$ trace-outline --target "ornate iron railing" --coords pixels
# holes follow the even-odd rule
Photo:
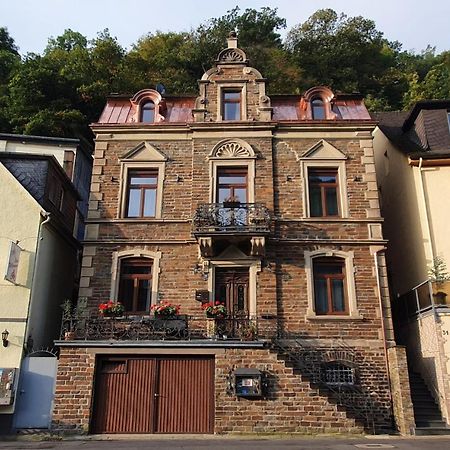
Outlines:
[[[193,219],[193,226],[194,234],[235,232],[252,233],[262,233],[267,234],[270,230],[270,216],[269,211],[264,205],[257,203],[228,203],[220,203],[202,204],[198,206]]]
[[[229,317],[221,319],[209,319],[204,316],[200,317],[186,316],[178,316],[174,318],[158,318],[146,316],[125,317],[101,317],[97,315],[79,319],[67,318],[62,321],[61,339],[68,340],[182,340],[209,339],[251,341],[262,339],[270,339],[276,336],[277,330],[277,324],[275,319],[266,319],[255,317]]]

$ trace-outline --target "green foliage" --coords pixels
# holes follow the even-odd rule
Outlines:
[[[305,23],[296,26],[288,33],[286,44],[287,49],[292,52],[298,65],[302,68],[305,75],[299,87],[303,90],[315,85],[326,85],[337,91],[350,92],[360,92],[371,97],[392,99],[394,106],[398,106],[402,99],[402,89],[406,84],[396,66],[396,58],[400,47],[398,43],[386,41],[381,32],[377,30],[374,22],[359,16],[350,18],[343,14],[339,15],[330,9],[316,11]]]
[[[447,267],[444,258],[440,256],[437,256],[433,258],[432,264],[429,268],[428,273],[431,281],[438,283],[443,283],[446,281],[450,280],[450,276],[447,271]]]
[[[268,81],[268,93],[300,93],[313,86],[328,85],[335,91],[360,92],[365,95],[367,106],[373,110],[385,110],[409,108],[415,101],[427,98],[450,98],[450,57],[448,51],[437,56],[434,48],[429,46],[419,54],[402,51],[400,43],[388,41],[378,29],[373,21],[360,17],[348,17],[330,9],[318,10],[306,21],[293,27],[283,43],[280,33],[286,26],[286,20],[278,16],[277,10],[269,7],[241,10],[237,6],[221,17],[211,19],[189,32],[154,32],[141,37],[127,52],[106,29],[91,41],[78,32],[68,29],[61,36],[51,37],[42,55],[29,54],[21,58],[14,40],[5,28],[0,28],[0,132],[28,133],[93,139],[88,125],[97,120],[104,106],[106,96],[112,92],[132,94],[143,88],[153,88],[158,83],[164,83],[169,94],[198,94],[198,79],[213,65],[218,53],[226,46],[226,39],[232,30],[237,32],[240,46],[246,53],[252,66],[258,69]]]

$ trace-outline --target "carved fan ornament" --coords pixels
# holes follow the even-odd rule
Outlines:
[[[234,142],[229,142],[221,146],[216,152],[216,157],[229,158],[250,157],[251,155],[248,149],[244,148],[243,146],[238,143]]]
[[[243,62],[244,58],[242,54],[239,50],[235,49],[227,49],[222,52],[222,53],[218,59],[222,62]]]

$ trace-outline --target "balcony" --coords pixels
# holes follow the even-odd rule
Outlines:
[[[269,211],[263,204],[257,203],[223,202],[225,203],[218,203],[202,204],[198,206],[193,219],[193,233],[199,242],[202,255],[207,257],[213,255],[213,239],[217,241],[225,239],[243,240],[250,239],[252,256],[262,256],[264,252],[265,242],[265,236],[270,233],[270,215]]]
[[[273,339],[277,334],[277,322],[275,318],[243,317],[229,317],[221,319],[208,319],[204,317],[187,316],[183,315],[172,318],[157,318],[150,316],[128,316],[107,318],[94,315],[79,319],[66,319],[62,321],[61,340],[81,341],[102,341],[106,340],[113,341],[187,341],[200,340],[257,341],[263,339]]]

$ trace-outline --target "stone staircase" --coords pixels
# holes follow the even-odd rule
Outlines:
[[[410,371],[409,374],[410,386],[414,412],[416,427],[415,435],[450,435],[450,429],[443,420],[440,410],[424,381],[420,374]]]

